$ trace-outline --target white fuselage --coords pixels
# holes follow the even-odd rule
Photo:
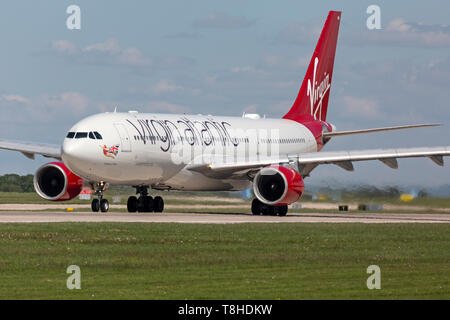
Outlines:
[[[212,178],[188,169],[193,165],[206,165],[211,163],[248,161],[254,159],[317,151],[317,143],[312,133],[303,125],[292,120],[280,119],[254,119],[235,117],[222,117],[198,115],[155,114],[134,112],[120,113],[115,112],[93,115],[82,120],[73,126],[69,132],[73,133],[73,137],[65,139],[62,146],[62,159],[66,166],[76,174],[88,181],[95,182],[103,181],[115,185],[130,185],[134,186],[145,185],[158,189],[203,190],[241,190],[251,186],[248,179],[228,177]]]

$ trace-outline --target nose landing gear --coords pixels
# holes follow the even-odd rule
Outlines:
[[[105,189],[106,185],[106,183],[102,181],[98,183],[97,182],[94,186],[93,184],[92,187],[95,191],[94,194],[99,198],[93,200],[91,204],[91,208],[93,212],[100,212],[98,211],[104,212],[108,212],[109,208],[109,204],[108,200],[103,198],[103,193]]]
[[[148,194],[148,186],[138,186],[135,193],[140,195],[139,197],[133,196],[129,196],[127,203],[127,208],[128,212],[162,212],[164,208],[164,202],[161,196],[157,196],[154,198]]]

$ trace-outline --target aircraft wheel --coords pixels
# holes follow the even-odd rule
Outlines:
[[[108,212],[109,208],[109,203],[107,199],[102,199],[100,202],[100,208],[101,212]]]
[[[269,215],[273,214],[270,212],[272,211],[271,209],[272,207],[263,203],[261,205],[261,209],[262,215]]]
[[[279,208],[278,215],[281,216],[286,216],[288,211],[288,206],[286,205],[281,206]]]
[[[262,204],[259,200],[255,198],[252,202],[251,209],[253,215],[259,215],[261,214]]]
[[[269,204],[267,211],[268,211],[268,215],[275,216],[278,214],[278,207],[276,206],[270,206]]]
[[[138,199],[138,209],[137,207],[138,212],[152,212],[153,210],[153,198],[150,196],[140,196]]]
[[[156,196],[153,201],[153,208],[154,212],[163,212],[164,208],[164,202],[162,197],[158,196]]]
[[[276,216],[278,216],[281,210],[281,207],[279,206],[272,206],[271,211],[271,215]]]
[[[93,212],[99,212],[100,208],[100,203],[99,199],[93,199],[92,203],[91,204],[91,208]]]
[[[127,204],[127,208],[128,212],[132,213],[137,211],[138,207],[138,199],[134,196],[130,196],[128,199]]]

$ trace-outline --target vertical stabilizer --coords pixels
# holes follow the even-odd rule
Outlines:
[[[289,111],[283,118],[294,120],[299,122],[315,120],[320,120],[325,121],[326,117],[331,84],[333,72],[333,68],[341,16],[341,12],[335,11],[330,11],[317,44],[298,95],[293,105]]]

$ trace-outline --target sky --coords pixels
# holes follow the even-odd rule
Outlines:
[[[100,112],[138,110],[142,112],[159,112],[240,116],[244,111],[279,118],[287,112],[295,99],[322,27],[329,10],[341,10],[342,14],[327,120],[341,130],[348,130],[419,123],[442,123],[441,127],[333,138],[324,150],[342,150],[449,145],[450,121],[450,20],[450,1],[245,1],[193,1],[97,1],[81,0],[76,1],[46,0],[36,1],[4,0],[0,13],[0,35],[3,44],[0,54],[0,139],[60,144],[71,126],[86,116]],[[308,181],[318,184],[352,184],[437,186],[450,183],[450,164],[443,168],[426,159],[399,159],[399,170],[393,170],[378,161],[355,163],[355,172],[351,173],[333,165],[323,165],[313,171]],[[33,173],[49,159],[38,157],[33,161],[16,152],[0,151],[0,173]],[[381,29],[368,30],[366,22],[370,15],[365,10],[374,3],[380,7]],[[65,12],[70,5],[78,5],[81,13],[81,29],[68,29],[66,24],[69,14]]]

